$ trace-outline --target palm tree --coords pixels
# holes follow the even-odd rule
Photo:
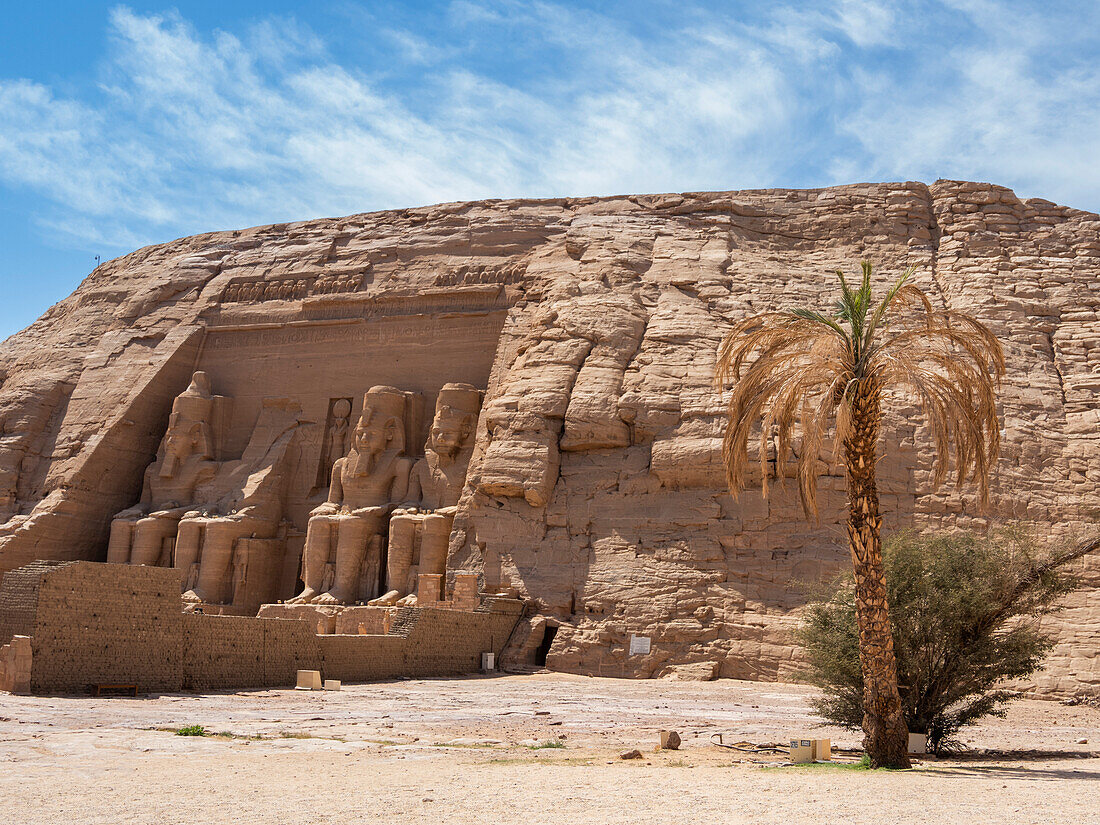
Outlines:
[[[816,485],[821,466],[823,438],[835,420],[832,456],[837,459],[842,445],[848,492],[847,533],[857,588],[857,617],[863,688],[865,747],[873,767],[908,767],[907,734],[900,703],[881,552],[881,524],[875,474],[884,392],[892,386],[913,390],[928,422],[936,451],[935,484],[941,483],[948,473],[949,449],[953,447],[957,486],[976,481],[983,506],[988,500],[989,476],[1000,448],[995,389],[1004,371],[1004,354],[997,340],[985,326],[963,312],[934,308],[924,292],[907,282],[915,269],[906,270],[876,306],[872,304],[871,263],[864,260],[860,288],[852,290],[839,270],[841,293],[834,316],[806,308],[763,313],[739,322],[722,342],[718,355],[716,381],[720,387],[732,386],[723,454],[729,487],[734,497],[745,486],[750,434],[760,420],[759,457],[766,496],[769,441],[773,443],[777,475],[794,451],[801,502],[807,518],[818,517]]]

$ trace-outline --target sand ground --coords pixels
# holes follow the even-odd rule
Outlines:
[[[277,690],[110,699],[0,696],[0,823],[75,823],[519,823],[857,823],[1100,823],[1100,709],[1027,699],[1014,705],[1008,716],[971,729],[963,736],[973,751],[959,758],[922,760],[911,772],[871,772],[825,767],[776,767],[778,757],[754,757],[711,745],[712,734],[723,731],[728,741],[776,742],[798,733],[831,737],[838,746],[856,746],[857,736],[821,726],[809,708],[810,688],[723,680],[718,682],[632,681],[542,673],[443,680],[414,680],[347,686],[343,691],[318,693]],[[685,740],[679,751],[655,751],[659,728],[677,729]],[[183,737],[173,731],[189,724],[231,736]],[[645,758],[623,762],[618,754],[636,747]],[[550,741],[565,746],[532,748]]]

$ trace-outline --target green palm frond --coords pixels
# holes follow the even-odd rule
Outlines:
[[[855,294],[848,285],[842,270],[838,269],[834,271],[839,278],[841,286],[841,294],[836,303],[836,316],[839,320],[850,323],[855,311]]]
[[[788,311],[791,315],[797,318],[814,322],[819,323],[828,327],[834,331],[847,341],[849,340],[848,334],[837,322],[820,312],[804,308],[796,308]]]
[[[872,289],[871,282],[872,266],[869,261],[862,261],[860,286],[854,290],[849,286],[842,270],[835,270],[841,282],[841,295],[836,304],[836,319],[848,324],[851,330],[851,338],[857,354],[866,348],[866,340],[867,316],[872,304]]]
[[[883,320],[889,308],[909,279],[916,270],[916,266],[909,266],[891,287],[884,298],[875,309],[866,333],[865,348],[870,349],[875,331],[881,326],[885,326]]]

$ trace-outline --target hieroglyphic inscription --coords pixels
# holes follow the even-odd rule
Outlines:
[[[410,315],[425,315],[455,313],[475,313],[505,307],[507,298],[504,288],[497,286],[460,290],[449,290],[436,292],[422,292],[417,295],[396,295],[392,296],[380,295],[374,298],[368,312],[375,316]]]
[[[459,332],[466,338],[483,337],[494,340],[499,333],[502,319],[487,316],[479,318],[450,318],[409,320],[383,319],[375,323],[358,322],[354,323],[273,327],[261,329],[211,329],[205,344],[207,350],[249,348],[284,348],[311,344],[357,346],[384,345],[400,342],[412,344],[429,344],[449,339]]]
[[[367,271],[356,273],[340,273],[267,279],[265,276],[233,279],[222,291],[220,302],[224,304],[284,300],[299,300],[310,297],[359,293],[373,282]],[[462,265],[438,274],[433,282],[436,287],[451,287],[516,284],[522,281],[526,268],[525,263],[514,263],[505,266],[487,265]]]

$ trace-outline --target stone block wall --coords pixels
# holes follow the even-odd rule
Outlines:
[[[182,689],[195,691],[286,686],[294,684],[297,669],[321,669],[321,652],[311,627],[305,622],[243,617],[188,614],[183,616],[182,633]]]
[[[295,684],[297,669],[322,669],[322,652],[318,644],[318,638],[308,623],[297,621],[273,621],[264,622],[265,675],[266,683],[270,686],[290,686]],[[251,620],[255,622],[260,622],[259,618]]]
[[[31,692],[82,692],[91,684],[125,683],[137,685],[139,692],[178,691],[180,682],[182,615],[179,608],[179,576],[175,570],[77,562],[45,571],[40,575],[32,636],[33,660]]]
[[[519,618],[522,606],[517,600],[490,600],[485,608],[470,612],[440,608],[404,608],[399,610],[389,635],[326,635],[317,637],[323,652],[324,677],[348,682],[377,680],[401,676],[418,677],[455,675],[477,671],[480,667],[480,657],[483,652],[494,652],[498,660]]]
[[[481,652],[492,650],[499,656],[521,612],[521,602],[504,599],[493,600],[475,612],[437,608],[401,608],[390,635],[316,635],[316,619],[245,617],[181,613],[178,573],[171,569],[81,562],[56,564],[34,564],[5,574],[0,589],[11,601],[0,601],[0,627],[16,630],[0,644],[0,689],[37,693],[81,693],[96,684],[134,684],[140,692],[202,691],[293,686],[297,669],[320,669],[325,677],[350,682],[410,676],[446,676],[478,670]]]
[[[29,636],[33,632],[38,595],[38,588],[43,573],[67,564],[67,562],[37,561],[31,564],[5,574],[0,579],[0,644],[5,644],[16,635]]]
[[[30,682],[32,662],[31,638],[27,636],[15,635],[8,644],[0,645],[0,691],[5,691],[13,693],[28,693],[30,689]]]
[[[479,669],[481,652],[494,651],[498,660],[520,615],[522,603],[515,600],[490,600],[485,608],[472,612],[442,609],[418,609],[416,622],[408,632],[405,654],[409,675],[424,676],[464,673]],[[399,626],[400,616],[395,621],[395,627]]]
[[[415,675],[404,672],[407,639],[394,635],[348,635],[330,634],[317,637],[322,653],[323,665],[322,670],[324,679],[339,679],[343,682],[358,682],[389,679],[404,675]]]

